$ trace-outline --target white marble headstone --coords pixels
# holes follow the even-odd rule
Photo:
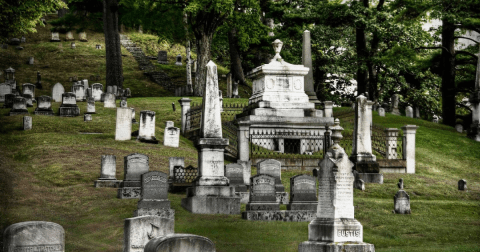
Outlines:
[[[52,99],[56,102],[62,102],[62,95],[65,91],[65,90],[62,84],[58,83],[57,83],[53,86],[52,93]]]

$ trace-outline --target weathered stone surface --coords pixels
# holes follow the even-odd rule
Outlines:
[[[149,158],[147,155],[136,153],[134,153],[124,157],[124,184],[127,186],[136,186],[141,187],[141,175],[149,171]]]
[[[217,66],[211,61],[207,64],[206,76],[206,85],[204,93],[202,115],[201,121],[200,138],[222,138],[221,114],[220,111],[221,108],[219,98],[218,85]]]
[[[31,130],[32,128],[32,117],[28,116],[24,116],[23,119],[23,130]]]
[[[407,106],[405,109],[405,111],[406,117],[413,118],[413,108],[411,106]]]
[[[112,187],[116,188],[119,187],[121,181],[116,179],[116,156],[112,155],[102,155],[101,158],[101,170],[100,177],[94,184],[95,187]]]
[[[65,232],[62,226],[56,223],[41,221],[28,221],[13,224],[7,227],[4,232],[3,241],[3,251],[6,252],[34,251],[65,252]]]
[[[245,184],[244,183],[244,175],[243,166],[239,164],[233,163],[225,165],[225,175],[229,180],[229,186],[234,186],[236,192],[246,192],[247,188]]]
[[[180,131],[180,129],[176,127],[174,127],[173,121],[167,121],[164,133],[164,146],[177,147],[179,147]]]
[[[402,189],[401,189],[395,194],[394,199],[394,212],[398,214],[411,214],[410,203],[410,198],[408,194]]]
[[[395,115],[401,115],[401,114],[398,108],[399,98],[398,94],[394,94],[391,99],[392,101],[392,109],[391,113]]]
[[[51,107],[51,97],[47,96],[39,96],[41,97],[37,97],[37,108],[36,108],[34,113],[37,115],[54,115],[54,113]]]
[[[52,91],[52,99],[56,102],[62,102],[62,94],[65,93],[65,90],[62,84],[61,83],[57,83],[53,86]]]
[[[287,206],[287,210],[310,210],[316,212],[317,208],[316,184],[315,178],[311,176],[307,175],[298,175],[290,178],[290,201]]]
[[[59,42],[61,41],[59,37],[59,33],[57,32],[51,32],[51,40],[49,41],[54,42]]]
[[[335,243],[327,242],[306,241],[299,244],[298,251],[301,252],[335,252],[339,251],[344,252],[375,252],[375,248],[373,244],[371,244],[360,242],[347,242],[349,243],[333,242]]]
[[[167,51],[159,51],[157,57],[157,62],[160,64],[168,64]]]
[[[92,96],[95,100],[96,101],[101,101],[101,97],[103,93],[103,85],[100,83],[95,83],[91,85],[92,91]]]
[[[117,198],[122,199],[140,199],[141,195],[141,187],[122,187],[123,181],[120,184],[120,188],[117,189]]]
[[[35,85],[30,83],[26,83],[22,85],[22,95],[28,94],[32,96],[33,99],[35,96]]]
[[[70,92],[67,92],[62,94],[62,103],[60,106],[59,111],[59,115],[61,116],[70,117],[79,116],[80,114],[80,110],[76,103],[76,95]]]
[[[140,112],[140,117],[139,134],[137,138],[137,140],[141,141],[142,142],[158,144],[158,140],[155,137],[155,112],[153,111],[144,110]]]
[[[463,191],[467,190],[467,181],[464,179],[462,179],[458,181],[458,190],[462,190]]]
[[[145,247],[145,252],[172,252],[176,251],[180,252],[216,252],[215,245],[209,238],[196,235],[188,234],[172,234],[166,236],[155,238],[149,241]]]
[[[88,40],[87,41],[87,36],[86,32],[80,32],[79,35],[79,40],[83,42],[87,42]]]
[[[14,100],[16,96],[15,94],[5,94],[5,101],[3,107],[4,108],[12,108],[13,106]]]
[[[463,125],[461,124],[456,124],[455,127],[456,131],[460,133],[463,133]]]
[[[298,222],[310,222],[316,218],[316,210],[270,210],[262,210],[260,211],[250,211],[242,212],[242,218],[248,220],[272,221]]]
[[[84,120],[85,122],[90,121],[92,121],[92,115],[90,114],[84,114]]]
[[[95,106],[95,99],[92,97],[88,97],[87,100],[87,112],[85,113],[90,114],[94,114],[96,113]]]
[[[68,31],[66,34],[66,39],[64,40],[69,41],[75,40],[74,36],[73,35],[72,31]]]
[[[131,118],[132,114],[130,108],[126,108],[118,107],[117,110],[116,119],[116,123],[115,140],[120,141],[131,140],[132,122]]]
[[[384,117],[385,117],[385,109],[381,107],[378,109],[378,112],[379,116]]]
[[[150,171],[152,172],[147,172],[141,175],[141,186],[142,190],[141,195],[141,199],[138,203],[138,208],[146,208],[157,209],[170,208],[170,202],[168,199],[168,175],[165,173],[157,171]]]
[[[10,116],[15,115],[29,114],[27,107],[26,99],[23,97],[18,96],[13,99],[13,101],[12,108],[9,113]]]
[[[134,217],[152,215],[174,220],[175,218],[175,211],[174,209],[166,208],[140,208],[134,211]]]
[[[123,252],[143,252],[146,244],[148,243],[148,241],[154,238],[174,233],[174,220],[160,217],[158,216],[141,216],[139,217],[129,218],[125,219],[124,232],[124,241]]]
[[[33,98],[31,94],[23,94],[22,96],[26,99],[26,103],[27,107],[33,107]]]
[[[189,211],[193,213],[204,214],[240,214],[240,197],[235,197],[233,193],[232,196],[225,197],[223,196],[218,196],[196,195],[191,197],[183,198],[181,202],[182,207]]]
[[[362,191],[365,191],[365,182],[361,179],[355,179],[354,186],[355,189],[358,189]]]
[[[404,139],[404,156],[406,160],[406,173],[414,174],[415,172],[415,156],[416,142],[415,138],[416,134],[416,131],[419,127],[415,125],[405,125],[401,128],[403,131]]]
[[[114,94],[110,93],[106,93],[104,96],[104,107],[107,108],[116,108],[116,98]]]
[[[271,210],[279,210],[279,205],[277,202],[275,191],[275,177],[265,174],[258,174],[258,175],[251,177],[250,190],[250,195],[249,202],[246,206],[246,211]]]
[[[275,186],[276,192],[284,192],[285,190],[283,185],[281,181],[281,162],[278,161],[273,159],[267,159],[257,163],[257,174],[266,174],[271,176],[275,178]]]
[[[6,94],[10,94],[12,93],[11,86],[5,83],[1,83],[0,86],[0,102],[5,102],[5,96]]]

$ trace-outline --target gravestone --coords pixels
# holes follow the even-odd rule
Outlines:
[[[79,35],[79,40],[82,42],[88,42],[87,37],[87,36],[86,32],[80,32]]]
[[[182,57],[180,54],[176,56],[176,60],[175,65],[177,65],[181,66],[182,64]]]
[[[28,116],[24,116],[23,119],[23,130],[31,130],[32,128],[32,117]]]
[[[385,109],[381,107],[379,109],[378,107],[378,112],[379,116],[384,117],[385,117]]]
[[[96,101],[101,101],[101,96],[103,93],[103,85],[99,83],[95,83],[91,85],[92,91],[92,96],[95,100]]]
[[[80,110],[76,103],[76,95],[70,92],[67,92],[62,94],[62,103],[60,106],[59,111],[59,115],[61,116],[68,117],[72,117],[79,116],[80,114]]]
[[[462,179],[458,181],[458,190],[466,191],[467,189],[467,181],[464,179]]]
[[[112,93],[105,93],[104,98],[104,107],[107,108],[116,108],[116,98],[114,94]]]
[[[135,109],[134,108],[130,108],[132,113],[132,124],[138,123],[137,122],[135,118]]]
[[[405,111],[406,117],[413,118],[413,108],[411,106],[407,106],[405,109]]]
[[[154,238],[149,241],[145,247],[145,252],[165,252],[169,251],[188,252],[216,252],[215,245],[210,239],[201,236],[190,234],[171,234],[165,236]]]
[[[131,140],[132,122],[131,118],[132,114],[130,108],[126,108],[118,107],[117,110],[116,119],[116,123],[115,140],[120,141]]]
[[[398,184],[399,190],[395,195],[394,198],[394,213],[399,214],[411,214],[410,203],[410,198],[408,194],[404,191],[403,179],[400,179]]]
[[[173,121],[167,121],[164,133],[164,143],[163,141],[164,146],[177,147],[179,147],[180,129],[176,127],[174,127],[174,125]]]
[[[51,32],[51,40],[49,41],[54,42],[61,42],[60,38],[59,37],[59,33],[57,32]]]
[[[120,103],[120,107],[125,108],[127,107],[127,101],[126,97],[121,97]]]
[[[75,42],[71,42],[71,49],[75,49],[76,47],[76,46]]]
[[[81,79],[81,84],[84,85],[84,89],[87,90],[89,88],[89,84],[88,79],[83,79],[82,81]]]
[[[5,83],[1,83],[0,86],[0,102],[5,102],[5,95],[10,94],[11,94],[12,90],[11,91],[11,86]]]
[[[3,252],[9,252],[38,251],[65,252],[65,232],[62,226],[56,223],[43,221],[27,221],[13,224],[7,227],[4,232],[3,241]]]
[[[21,43],[26,43],[26,39],[25,36],[22,36],[21,39]]]
[[[170,202],[168,199],[168,175],[165,173],[157,171],[151,171],[141,175],[141,198],[137,204],[138,209],[134,212],[134,216],[140,216],[149,215],[149,213],[154,212],[159,213],[161,217],[166,215],[173,219],[174,217],[174,210],[170,208]],[[160,212],[164,212],[163,214]]]
[[[62,84],[58,83],[57,83],[53,86],[52,91],[52,99],[56,102],[62,102],[62,94],[65,93],[65,90]]]
[[[434,115],[433,117],[433,121],[431,122],[435,123],[438,123],[439,121],[438,116]]]
[[[29,57],[27,61],[27,64],[32,65],[34,65],[34,57]]]
[[[9,116],[16,115],[30,114],[29,113],[27,109],[26,99],[24,97],[16,96],[18,97],[14,97],[13,101],[12,108],[9,113]]]
[[[68,31],[66,34],[66,39],[64,40],[68,41],[72,41],[75,40],[75,39],[73,35],[72,31]],[[73,41],[72,43],[74,43]]]
[[[140,198],[141,190],[141,175],[149,171],[149,158],[145,154],[134,153],[124,157],[124,179],[120,185],[120,187],[118,190],[117,197],[121,199],[132,198]]]
[[[125,96],[128,97],[132,97],[132,96],[130,88],[126,88],[125,91]]]
[[[160,64],[168,64],[167,53],[167,51],[159,51],[157,57],[157,62]]]
[[[6,94],[5,97],[5,101],[3,107],[4,108],[12,108],[13,106],[14,100],[16,96],[15,94]]]
[[[250,196],[248,204],[246,206],[246,211],[271,210],[279,210],[279,204],[276,200],[276,178],[272,176],[265,174],[259,174],[250,178]]]
[[[87,100],[87,112],[85,113],[90,114],[94,114],[96,113],[95,106],[95,99],[92,97],[88,97]]]
[[[241,164],[233,163],[225,165],[225,175],[229,180],[229,186],[234,186],[236,192],[247,192],[247,188],[244,182],[243,167]]]
[[[149,143],[158,144],[158,140],[156,140],[155,135],[155,111],[150,111],[144,110],[140,112],[140,117],[139,134],[137,138],[137,140],[142,142]]]
[[[391,113],[395,115],[401,115],[401,114],[398,108],[399,101],[399,97],[398,94],[394,94],[391,99],[392,101],[392,109]]]
[[[33,107],[33,99],[31,94],[23,94],[22,96],[26,99],[26,103],[27,107]]]
[[[234,81],[232,85],[232,98],[240,98],[238,90],[239,82],[240,81]]]
[[[30,83],[26,83],[22,85],[22,96],[26,94],[28,94],[32,96],[32,101],[34,101],[35,93],[35,85]]]
[[[41,97],[37,97],[37,107],[35,110],[35,115],[54,115],[54,113],[51,107],[51,97],[47,96],[39,96]]]
[[[90,114],[84,114],[84,120],[85,122],[92,121],[92,115]]]
[[[121,181],[116,179],[116,156],[114,155],[102,155],[101,158],[101,173],[99,179],[94,182],[94,187],[111,187],[116,188],[120,186]]]
[[[194,60],[193,62],[192,73],[196,73],[197,71],[197,60]]]
[[[152,239],[174,233],[174,219],[163,218],[158,216],[141,216],[139,217],[129,218],[125,219],[124,228],[124,239],[123,252],[143,252],[146,244]]]
[[[91,88],[87,88],[86,91],[86,99],[90,98],[91,96],[92,98],[92,89]]]
[[[111,94],[112,93],[117,96],[118,87],[115,85],[113,85],[112,88]]]
[[[271,176],[275,178],[275,186],[276,192],[282,192],[286,191],[281,181],[281,162],[273,159],[267,159],[257,163],[257,174],[266,174]]]
[[[177,166],[181,167],[185,167],[184,157],[169,157],[169,178],[170,182],[173,182],[174,171],[174,167]]]
[[[76,97],[76,101],[85,101],[85,89],[83,84],[74,84],[72,87],[72,93],[74,93]]]
[[[316,211],[318,202],[317,203],[316,188],[316,182],[314,177],[307,175],[296,175],[290,179],[290,201],[287,206],[287,210],[307,210]]]
[[[456,131],[460,133],[463,133],[463,125],[461,124],[456,124],[455,127]]]

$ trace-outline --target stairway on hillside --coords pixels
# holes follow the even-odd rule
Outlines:
[[[158,71],[155,66],[151,63],[150,59],[146,56],[141,48],[136,46],[136,44],[132,41],[126,35],[120,34],[120,39],[121,45],[127,49],[133,56],[138,63],[140,69],[144,71],[144,74],[148,76],[151,80],[169,90],[174,91],[175,87],[170,78],[166,73],[162,71]]]

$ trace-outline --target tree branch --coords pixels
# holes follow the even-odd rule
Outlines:
[[[417,47],[419,48],[415,48],[415,50],[424,49],[442,49],[450,53],[450,55],[451,55],[453,56],[449,50],[447,48],[443,47]]]
[[[454,39],[462,38],[463,39],[467,39],[472,41],[478,44],[479,42],[480,44],[480,41],[477,41],[471,38],[462,36],[456,36],[458,37],[454,37]]]
[[[456,51],[455,56],[459,54],[463,54],[471,56],[476,59],[478,59],[478,57],[476,55],[466,51]]]

